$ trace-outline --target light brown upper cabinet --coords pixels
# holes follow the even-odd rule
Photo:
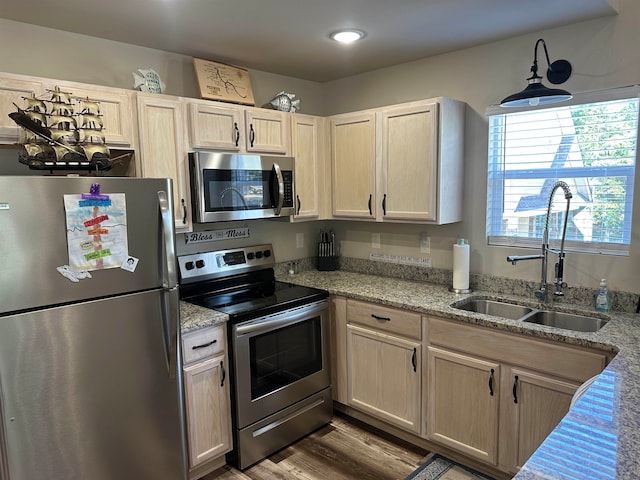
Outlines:
[[[82,99],[86,99],[100,104],[100,117],[103,124],[106,144],[111,147],[134,148],[134,129],[132,102],[132,92],[127,90],[73,82],[11,74],[0,73],[0,143],[17,143],[19,138],[19,129],[15,122],[8,117],[9,113],[17,111],[16,105],[22,108],[27,107],[24,98],[35,96],[41,99],[46,99],[47,90],[54,90],[57,86],[63,91],[71,93],[75,103]]]
[[[295,215],[291,217],[292,221],[315,220],[327,218],[327,209],[325,205],[329,203],[326,186],[327,182],[326,175],[326,156],[327,149],[326,118],[300,114],[291,114],[292,144],[292,155],[295,159]]]
[[[441,97],[435,99],[413,102],[331,117],[333,186],[333,217],[347,217],[368,219],[380,221],[443,224],[462,221],[463,154],[464,136],[464,103]]]
[[[142,177],[147,178],[160,178],[167,177],[173,179],[175,224],[177,232],[189,232],[192,228],[188,179],[188,168],[186,144],[184,127],[184,103],[181,98],[164,95],[138,93],[137,102],[139,137],[140,144],[139,155]]]
[[[335,116],[330,118],[332,173],[332,213],[335,218],[350,218],[374,220],[376,216],[376,176],[375,115],[372,111],[363,113],[353,113]]]
[[[16,105],[24,109],[26,105],[23,97],[40,96],[46,89],[42,79],[1,73],[0,76],[0,142],[4,144],[13,144],[18,142],[19,138],[19,127],[8,115],[13,112],[17,111]]]
[[[290,155],[291,149],[289,114],[284,112],[259,108],[237,106],[219,102],[188,100],[189,115],[190,147],[196,149],[218,150],[226,152],[283,155]]]

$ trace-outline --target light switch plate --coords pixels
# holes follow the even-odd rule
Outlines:
[[[296,233],[296,248],[303,248],[304,246],[304,233]]]
[[[380,248],[380,243],[381,239],[380,237],[380,233],[372,233],[371,238],[371,248],[378,249]]]
[[[420,235],[420,253],[424,253],[429,254],[430,252],[430,237],[424,232],[423,231]]]

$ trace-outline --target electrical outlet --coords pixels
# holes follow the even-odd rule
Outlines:
[[[420,235],[420,253],[424,253],[429,254],[430,252],[430,237],[424,232],[423,231]]]
[[[304,233],[296,233],[296,248],[303,248],[304,246]]]
[[[378,249],[380,248],[380,243],[381,239],[380,237],[380,233],[372,233],[371,238],[371,248]]]

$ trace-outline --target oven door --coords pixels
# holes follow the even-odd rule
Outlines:
[[[233,325],[231,339],[233,343],[237,416],[237,429],[243,428],[323,389],[330,385],[328,300],[324,300],[268,316]]]

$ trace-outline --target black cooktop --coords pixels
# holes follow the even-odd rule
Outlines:
[[[262,271],[249,274],[243,274],[193,285],[189,285],[180,289],[181,299],[190,303],[222,312],[228,314],[232,323],[246,320],[287,310],[327,298],[329,294],[323,290],[280,282],[274,280],[273,270],[267,269]]]

